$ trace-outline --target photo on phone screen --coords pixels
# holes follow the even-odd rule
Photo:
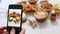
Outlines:
[[[8,17],[9,15],[8,20],[8,26],[13,27],[20,27],[20,23],[21,19],[20,20],[21,16],[21,9],[9,9],[9,13]]]

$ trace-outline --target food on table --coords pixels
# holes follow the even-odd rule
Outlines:
[[[51,4],[47,3],[46,4],[42,4],[41,7],[42,9],[48,12],[52,10],[53,6]]]
[[[36,25],[36,20],[30,19],[28,19],[28,20],[33,28],[35,28],[37,24]]]
[[[25,22],[27,18],[26,19],[26,14],[24,13],[23,12],[22,21]]]
[[[30,5],[31,9],[31,10],[35,12],[36,11],[38,11],[38,6],[36,5]]]
[[[36,5],[27,5],[25,8],[25,13],[35,12],[38,11],[38,6]]]
[[[52,13],[50,18],[51,18],[52,21],[55,21],[57,16],[56,15],[55,13]]]
[[[43,11],[39,12],[35,12],[34,15],[37,20],[42,22],[46,20],[45,19],[48,17],[48,13]]]
[[[55,10],[55,12],[59,17],[60,11],[60,9],[56,9],[58,10]]]
[[[36,4],[38,0],[29,0],[27,1],[31,4]]]
[[[38,6],[36,4],[38,0],[29,0],[27,1],[31,4],[29,6],[26,1],[18,2],[19,5],[20,3],[23,7],[23,11],[26,13],[35,12],[34,14],[35,18],[39,21],[43,21],[41,22],[45,21],[48,16],[48,12],[50,12],[53,8],[55,11],[55,13],[52,13],[50,18],[52,19],[50,20],[56,20],[56,16],[60,14],[60,9],[57,8],[59,8],[58,4],[54,4],[54,6],[51,4],[47,2],[49,1],[45,1],[43,0],[40,2],[41,6],[41,10],[45,10],[44,11],[40,11],[39,13],[38,8]],[[20,18],[18,17],[21,16],[21,15],[17,13],[17,14],[14,12],[9,15],[9,16],[15,18],[16,16],[16,20],[14,21],[15,23],[17,19],[18,22]],[[27,20],[25,19],[27,19],[25,14],[23,14],[23,19],[22,17],[23,22]],[[30,20],[28,21],[33,23],[34,21],[29,19]],[[10,18],[10,22],[11,21],[14,19]],[[35,26],[36,25],[32,25],[34,29]],[[54,11],[53,10],[53,12],[54,12]]]
[[[27,5],[25,8],[25,12],[27,13],[31,11],[31,9],[30,5]]]
[[[53,10],[54,8],[55,10],[59,8],[58,4],[54,4]]]

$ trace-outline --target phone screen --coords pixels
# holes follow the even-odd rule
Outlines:
[[[9,9],[8,18],[8,26],[13,27],[20,27],[20,26],[21,18],[20,20],[21,16],[21,9]]]

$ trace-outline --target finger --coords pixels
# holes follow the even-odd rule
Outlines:
[[[11,34],[15,34],[15,29],[13,28],[10,33]]]
[[[25,34],[25,29],[22,29],[20,33],[18,34]]]
[[[0,30],[4,30],[8,28],[6,27],[1,27]]]
[[[7,30],[7,27],[3,27],[1,28],[0,29],[0,33],[2,33],[6,28]]]
[[[10,34],[8,32],[4,32],[1,34]]]

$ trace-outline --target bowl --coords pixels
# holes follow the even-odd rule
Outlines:
[[[29,0],[27,1],[31,4],[36,4],[38,0]]]

